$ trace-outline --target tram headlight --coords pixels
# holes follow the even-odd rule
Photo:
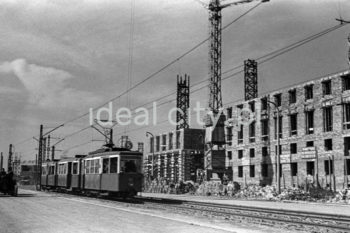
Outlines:
[[[134,186],[134,179],[133,178],[129,178],[128,181],[128,185],[130,186]]]

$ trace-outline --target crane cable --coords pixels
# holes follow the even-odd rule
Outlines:
[[[258,61],[262,59],[263,60],[258,63],[262,64],[271,60],[290,51],[303,45],[314,40],[335,30],[341,27],[347,25],[345,24],[340,24],[342,25],[337,25],[310,36],[298,41],[286,46],[254,59]],[[138,108],[170,96],[176,93],[176,91],[146,103],[135,108]],[[233,77],[243,72],[243,70],[239,70],[239,71],[222,78],[222,80],[225,80]],[[223,74],[226,74],[234,70],[236,70],[243,67],[243,65],[240,65],[225,71]],[[81,130],[74,132],[66,137],[70,137],[89,128],[90,127],[86,127]],[[191,85],[191,87],[193,87],[206,82],[206,79],[205,79]],[[32,138],[33,137],[26,139],[16,143],[16,145],[24,143],[31,140]],[[192,91],[189,92],[194,93],[200,90],[205,88],[207,86],[204,86]]]
[[[100,105],[95,107],[96,108],[100,108],[104,106],[110,102],[112,102],[128,93],[154,77],[160,73],[167,69],[179,60],[183,58],[197,49],[209,40],[210,37],[209,37],[199,43],[175,59],[168,63],[158,70],[147,76],[146,78],[132,86],[120,94],[110,99],[106,102]],[[65,125],[80,119],[84,117],[89,115],[89,112],[88,112],[71,119],[64,122]],[[250,12],[258,6],[254,6],[248,10],[240,16],[229,23],[229,25],[231,25],[243,16]],[[227,27],[226,26],[222,29],[226,29]],[[256,5],[260,5],[260,2],[259,4]]]
[[[130,28],[129,45],[129,49],[128,68],[128,82],[127,89],[130,89],[132,85],[132,80],[133,60],[133,52],[134,46],[133,48],[134,40],[134,31],[135,5],[135,0],[131,0],[131,4],[130,23]],[[127,92],[127,96],[126,106],[129,110],[130,108],[130,98],[131,92]],[[126,134],[127,127],[124,127],[124,134]]]
[[[306,38],[291,44],[284,47],[271,52],[260,57],[256,58],[256,60],[259,60],[264,59],[258,64],[262,64],[296,48],[304,44],[316,39],[333,31],[341,27],[347,25],[345,24],[340,24],[327,29],[320,32],[312,35]],[[176,91],[169,94],[147,103],[136,107],[137,108],[144,106],[153,102],[170,96],[176,93]],[[90,127],[87,127],[72,133],[66,136],[65,138],[73,136],[89,128]],[[243,70],[234,73],[223,78],[221,79],[225,80],[235,76],[243,72]],[[243,67],[243,65],[240,65],[225,71],[225,72],[222,73],[225,74]],[[31,138],[25,139],[15,144],[16,145],[22,144],[31,140],[32,140],[32,136]],[[206,82],[206,79],[203,80],[198,82],[190,86],[193,87],[205,82]],[[192,93],[196,92],[206,87],[207,86],[204,86],[190,92]]]
[[[311,36],[280,49],[274,51],[270,53],[256,59],[257,60],[273,55],[273,57],[267,58],[259,63],[261,64],[264,63],[291,50],[300,46],[315,39],[341,27],[347,24],[341,24],[343,25],[338,25]],[[166,66],[154,73],[155,75],[165,69],[171,65],[175,62],[182,58],[196,49],[206,42],[209,38],[201,42],[194,47]],[[224,74],[243,67],[243,65],[239,65],[222,73]],[[243,72],[243,70],[241,70],[222,79],[223,80],[230,78],[239,74]],[[89,114],[89,113],[82,115],[73,119],[64,123],[67,124],[83,117]],[[17,145],[30,141],[33,137],[25,139],[15,144]],[[86,127],[78,132],[73,132],[72,135],[68,135],[69,137],[74,135],[85,130],[90,127]],[[192,87],[200,84],[206,82],[206,79],[191,85]],[[141,82],[130,88],[129,91],[146,81],[146,79]],[[173,92],[163,97],[157,98],[157,100],[170,96],[177,92]],[[190,92],[196,92],[206,87],[206,86],[194,90]],[[229,25],[238,20],[234,19]],[[149,79],[154,76],[151,75],[147,77]],[[222,29],[227,29],[227,24],[224,28]],[[150,103],[149,103],[140,106],[144,106]],[[119,97],[120,97],[124,94],[122,93]],[[105,105],[104,103],[100,108]],[[252,9],[247,10],[251,11]],[[113,98],[117,99],[118,97]],[[256,6],[252,7],[255,8]],[[241,18],[242,16],[238,17]],[[245,14],[248,12],[244,13]]]

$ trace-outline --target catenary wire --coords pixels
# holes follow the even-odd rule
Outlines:
[[[283,48],[279,49],[260,57],[255,60],[258,60],[263,59],[259,64],[262,64],[275,58],[296,48],[311,41],[329,33],[341,27],[346,25],[347,24],[342,24],[327,29],[323,31],[306,38],[300,41],[291,44]],[[235,73],[221,79],[224,80],[233,77],[243,72],[243,70],[239,70],[241,71],[235,72]],[[77,131],[67,136],[68,137],[70,137],[79,133],[91,127],[87,127],[85,128]],[[233,70],[243,67],[243,65],[240,65],[235,67],[224,72],[222,73],[225,74]],[[168,97],[176,93],[176,91],[165,96],[161,97],[156,100],[159,100]],[[201,81],[200,81],[190,86],[193,86],[191,87],[198,85],[207,81],[206,79]],[[24,143],[32,139],[32,137],[27,139],[23,140],[16,144],[16,145]],[[180,59],[197,48],[197,47],[194,47],[193,49],[182,55],[179,59]],[[193,93],[198,91],[206,87],[207,86],[203,86],[193,91],[190,91]],[[233,21],[228,25],[227,25],[223,28],[226,28],[231,24],[244,15]],[[164,103],[169,103],[173,101],[168,101]],[[144,106],[150,103],[146,103],[146,104],[140,106]],[[207,41],[209,39],[206,39],[203,43]],[[74,121],[72,120],[68,122],[67,123]],[[197,45],[199,47],[201,43]],[[105,105],[104,103],[101,107]],[[251,11],[252,9],[248,10]],[[244,13],[247,14],[248,12]],[[84,116],[87,115],[86,113]],[[118,98],[113,98],[116,99]],[[234,101],[235,102],[238,100]]]

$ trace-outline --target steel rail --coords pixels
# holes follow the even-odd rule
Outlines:
[[[206,202],[167,198],[162,198],[138,196],[133,198],[126,199],[106,196],[92,197],[91,196],[77,195],[81,198],[86,199],[98,199],[104,202],[125,202],[129,205],[145,206],[147,208],[147,203],[152,208],[163,209],[167,211],[171,210],[175,211],[183,211],[187,214],[195,212],[213,217],[224,217],[228,222],[233,221],[245,221],[253,224],[260,225],[262,224],[271,227],[279,226],[284,229],[285,228],[301,231],[316,232],[350,232],[350,216],[338,214],[334,214],[318,213],[310,211],[303,211],[269,208],[258,207],[230,204],[222,204]],[[76,196],[68,193],[56,193],[57,196]],[[252,219],[259,220],[255,222],[248,221]]]
[[[169,207],[191,211],[207,212],[211,215],[213,215],[229,217],[229,221],[232,216],[238,216],[241,218],[249,218],[272,222],[276,226],[275,222],[291,224],[293,225],[313,227],[317,229],[345,230],[349,233],[350,229],[350,216],[334,214],[317,213],[309,211],[302,211],[279,209],[256,207],[237,205],[229,205],[212,203],[192,201],[168,199],[137,197],[137,199],[147,202],[157,203],[159,206],[164,205],[168,209]],[[300,227],[296,227],[296,229],[301,229]]]

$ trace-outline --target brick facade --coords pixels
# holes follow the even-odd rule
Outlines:
[[[346,186],[350,177],[350,158],[349,154],[350,144],[350,71],[347,71],[276,91],[249,101],[238,102],[229,107],[227,112],[226,133],[227,144],[226,151],[227,161],[232,164],[233,174],[233,180],[243,184],[251,184],[270,185],[276,183],[276,151],[277,145],[276,122],[276,112],[275,105],[270,103],[264,105],[264,98],[272,102],[277,103],[281,120],[280,157],[282,170],[281,186],[298,186],[311,182],[316,182],[316,175],[318,170],[318,178],[320,185],[324,187],[328,185],[334,188],[334,180],[338,189]],[[253,123],[241,125],[239,116],[243,116],[243,122],[248,122],[250,116]],[[243,130],[243,138],[239,138],[241,126]],[[243,110],[247,108],[254,113],[248,116],[249,111]]]
[[[152,156],[153,158],[153,178],[164,178],[170,181],[174,182],[191,180],[196,181],[197,179],[197,171],[204,168],[204,146],[205,130],[201,129],[181,129],[176,131],[172,131],[149,138],[148,149],[146,155],[144,171],[146,177],[151,177],[152,173]]]

